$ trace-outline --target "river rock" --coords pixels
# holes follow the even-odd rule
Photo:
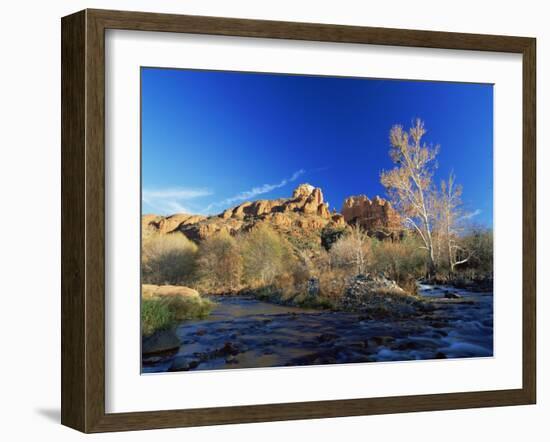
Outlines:
[[[377,317],[407,317],[415,314],[422,303],[414,297],[409,295],[392,280],[390,280],[382,275],[376,275],[368,274],[366,275],[358,275],[349,282],[341,301],[341,306],[344,310],[351,311],[362,312],[373,315]]]
[[[226,357],[235,356],[240,353],[240,349],[233,343],[228,341],[221,347],[215,350],[209,354],[209,358],[220,357]]]
[[[197,367],[200,362],[196,360],[190,359],[184,356],[180,356],[175,358],[169,370],[170,371],[186,371],[191,370]]]
[[[180,345],[180,341],[177,336],[174,330],[170,329],[168,330],[163,330],[155,332],[154,334],[148,337],[144,337],[142,340],[142,354],[149,354],[162,353],[172,351],[179,349]]]

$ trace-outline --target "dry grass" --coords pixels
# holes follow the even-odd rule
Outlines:
[[[347,284],[347,280],[349,276],[348,272],[341,270],[328,270],[319,274],[320,295],[336,304],[339,302],[345,291]]]

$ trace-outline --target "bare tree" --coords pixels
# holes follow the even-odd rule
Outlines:
[[[356,274],[364,274],[367,269],[367,265],[370,260],[371,251],[370,244],[370,239],[365,231],[359,225],[355,225],[351,228],[350,233],[342,237],[334,244],[330,250],[330,257],[333,264],[337,267],[352,268]]]
[[[456,266],[468,262],[471,257],[471,252],[460,244],[461,222],[464,217],[461,209],[462,203],[461,199],[462,191],[462,187],[455,182],[456,178],[452,171],[447,181],[441,181],[441,192],[440,205],[441,211],[440,216],[441,230],[442,228],[441,236],[445,245],[450,273],[454,273]]]
[[[393,126],[390,132],[390,155],[396,167],[389,171],[383,171],[381,175],[381,183],[386,189],[392,200],[393,205],[403,218],[406,224],[414,229],[422,239],[423,247],[427,252],[429,273],[434,274],[436,266],[434,242],[433,237],[433,226],[435,218],[436,192],[432,183],[433,171],[436,166],[435,159],[439,150],[439,146],[429,146],[422,142],[422,138],[426,132],[423,121],[417,119],[414,126],[410,128],[408,132],[403,130],[403,126],[397,125]]]

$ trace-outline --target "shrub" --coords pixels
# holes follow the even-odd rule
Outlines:
[[[325,250],[329,251],[334,243],[336,243],[340,238],[346,234],[346,227],[336,227],[328,225],[322,229],[321,234],[321,243]]]
[[[187,284],[192,281],[195,268],[195,263],[197,250],[197,246],[182,234],[178,232],[170,234],[155,234],[144,239],[142,247],[142,274],[144,283],[161,284]]]
[[[389,278],[397,282],[402,288],[411,293],[416,293],[416,279],[422,276],[425,272],[425,252],[417,240],[412,237],[406,237],[402,240],[398,241],[374,241],[372,250],[373,252],[373,261],[372,270],[380,272],[384,274]]]
[[[276,278],[286,273],[291,269],[295,259],[293,255],[291,246],[286,240],[266,225],[260,224],[241,237],[241,250],[244,266],[244,278],[248,285],[253,286],[264,286],[273,284]]]
[[[291,269],[292,279],[294,285],[298,291],[303,291],[306,287],[308,282],[314,275],[318,273],[316,266],[312,259],[304,252],[299,252],[297,258],[292,261]]]
[[[220,291],[232,291],[237,289],[240,285],[243,269],[243,260],[236,240],[228,233],[223,231],[205,240],[201,243],[197,262],[200,284],[209,290]]]
[[[361,274],[366,272],[368,264],[372,257],[371,248],[371,240],[363,229],[358,226],[353,226],[348,235],[340,237],[331,247],[330,252],[331,263],[333,267],[347,270],[353,274]]]
[[[475,228],[462,239],[465,248],[471,252],[471,257],[467,263],[462,267],[472,269],[479,273],[484,273],[493,274],[493,232],[491,229]]]
[[[345,291],[349,277],[348,272],[340,269],[334,269],[328,271],[322,272],[319,277],[320,293],[321,297],[328,300],[332,305],[338,305],[339,302]]]

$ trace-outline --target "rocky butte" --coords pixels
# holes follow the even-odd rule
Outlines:
[[[218,232],[224,231],[232,235],[249,230],[258,223],[267,223],[274,229],[292,238],[304,239],[308,241],[320,242],[320,232],[324,227],[342,228],[349,224],[359,222],[361,226],[369,230],[383,229],[389,231],[401,225],[398,215],[388,202],[376,196],[372,201],[363,195],[350,197],[345,200],[342,213],[331,213],[327,204],[324,200],[322,190],[309,184],[301,184],[295,188],[291,197],[271,200],[260,200],[248,202],[229,208],[218,215],[206,216],[200,215],[178,214],[166,217],[145,214],[142,218],[142,230],[144,237],[156,232],[163,234],[179,231],[192,240],[197,242],[207,238]]]
[[[376,196],[371,200],[365,195],[349,196],[344,202],[341,212],[347,224],[353,224],[357,223],[367,231],[376,235],[388,236],[395,233],[403,230],[402,221],[399,215],[387,200]]]

